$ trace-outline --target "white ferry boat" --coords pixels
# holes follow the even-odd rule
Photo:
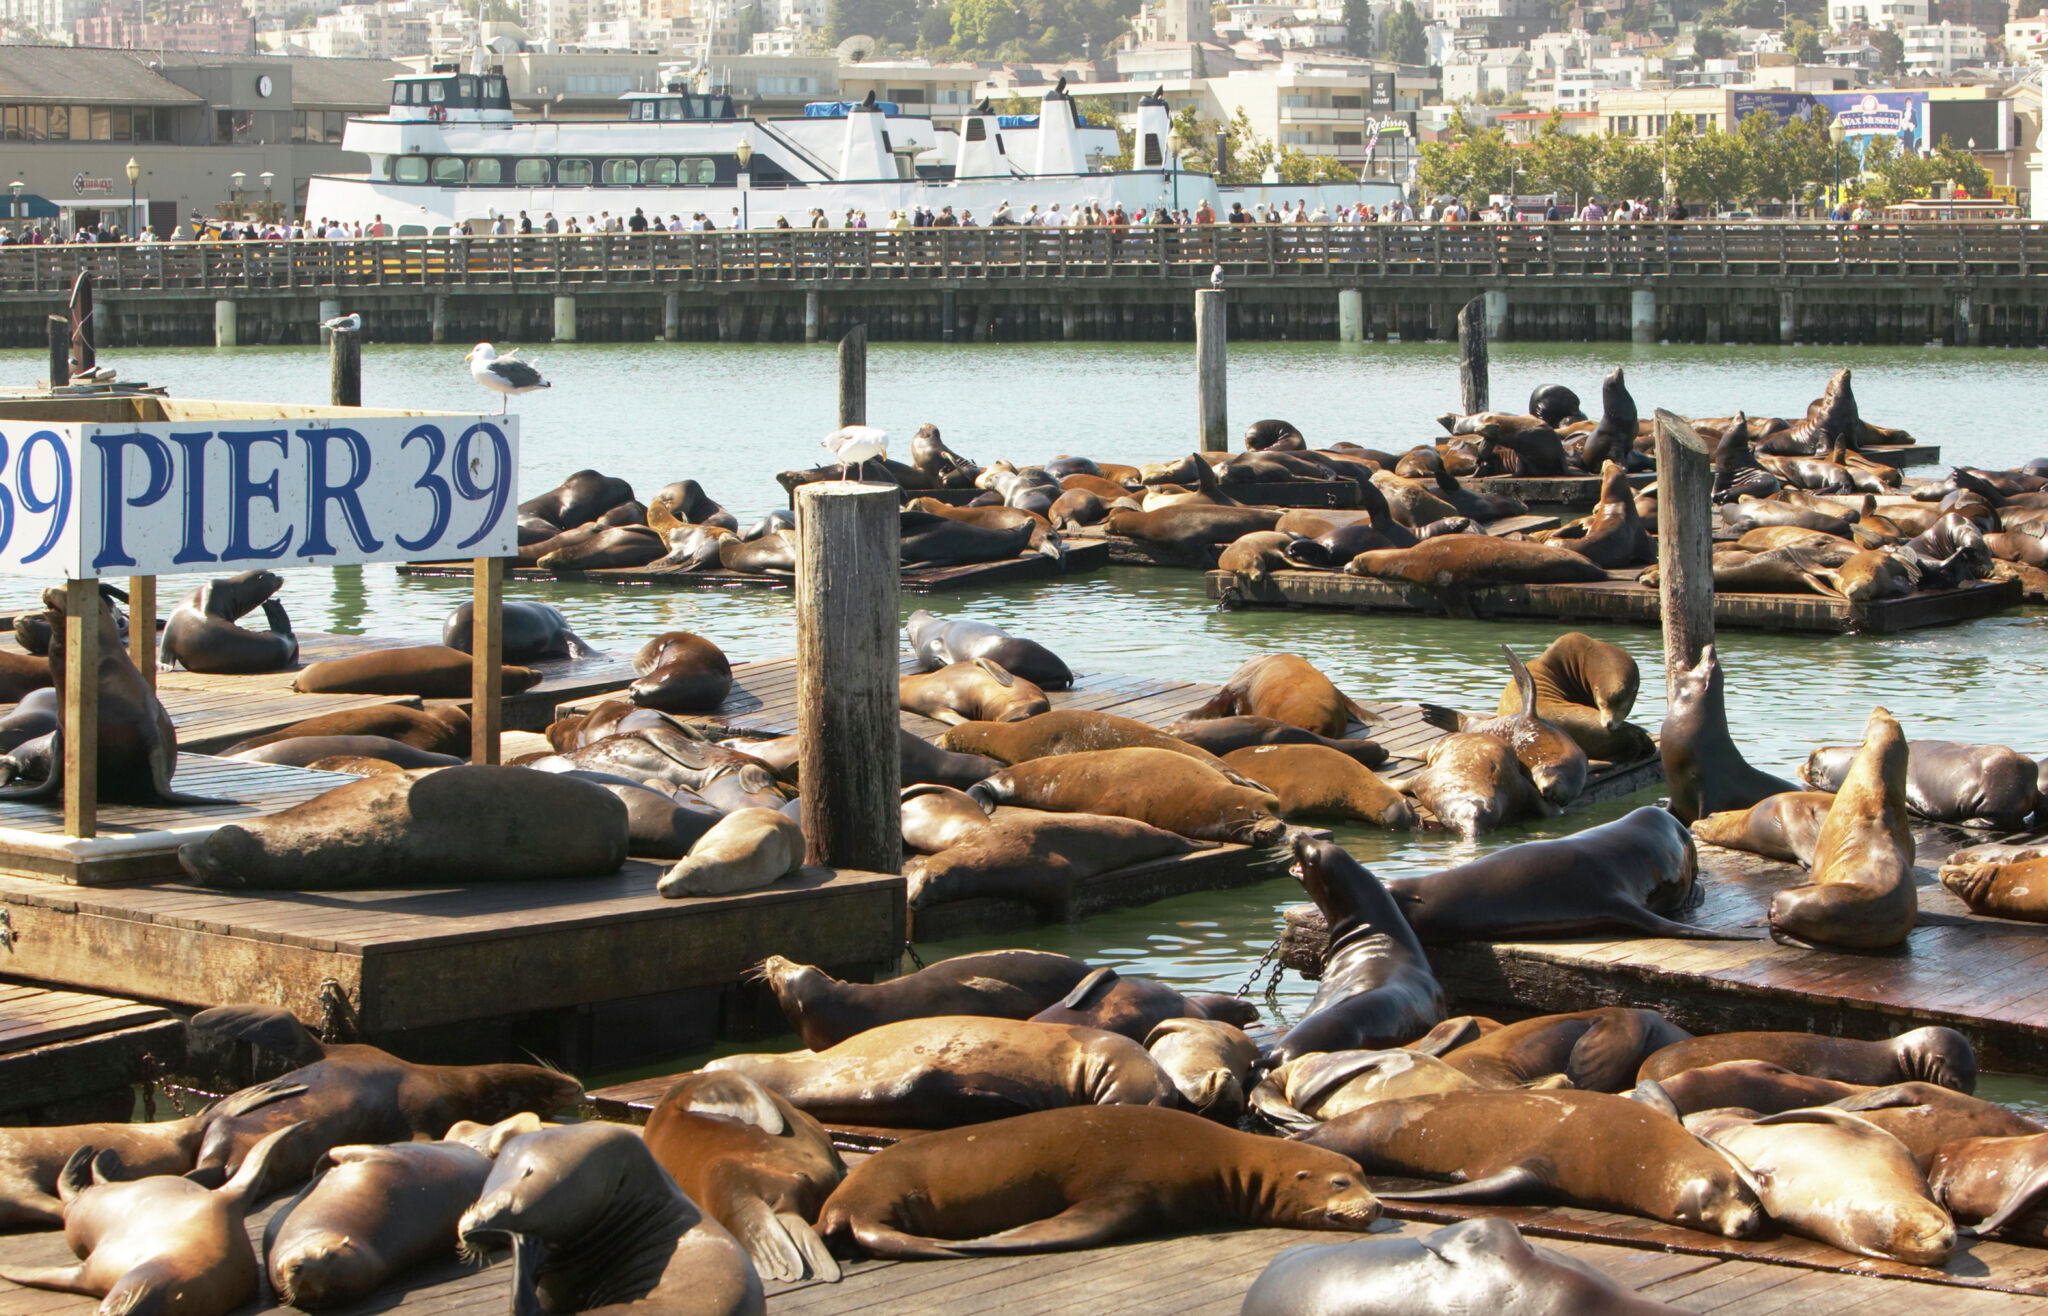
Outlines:
[[[1006,203],[1012,218],[1085,206],[1193,210],[1205,199],[1222,214],[1235,201],[1307,199],[1309,206],[1392,202],[1400,191],[1391,181],[1218,189],[1210,175],[1174,168],[1167,106],[1157,94],[1141,100],[1135,122],[1134,169],[1111,172],[1101,166],[1120,151],[1115,126],[1084,122],[1062,82],[1045,95],[1037,116],[1001,116],[984,100],[953,130],[884,102],[814,104],[800,117],[740,118],[730,96],[665,70],[662,90],[623,95],[624,116],[614,121],[515,120],[503,75],[442,65],[429,73],[395,76],[388,114],[349,120],[342,145],[369,158],[367,174],[314,176],[304,210],[309,218],[368,224],[380,216],[400,236],[488,229],[494,220],[527,214],[538,229],[548,213],[563,221],[643,211],[651,221],[704,213],[717,228],[777,226],[810,227],[815,209],[836,226],[858,210],[872,227],[920,206],[986,226]]]

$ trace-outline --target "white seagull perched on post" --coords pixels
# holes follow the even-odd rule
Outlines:
[[[863,425],[848,425],[837,429],[825,438],[821,445],[842,461],[842,482],[846,479],[847,466],[863,466],[866,460],[886,456],[886,432],[874,427]]]
[[[513,351],[500,356],[490,343],[478,343],[465,357],[473,377],[479,384],[506,397],[552,387],[531,363],[520,359]],[[505,414],[507,402],[501,402],[501,415]]]
[[[321,322],[320,328],[332,331],[341,331],[354,332],[360,330],[362,323],[362,319],[359,313],[350,314],[334,317]]]
[[[1224,285],[1225,272],[1223,265],[1219,264],[1213,267],[1210,276],[1210,287],[1220,290]]]

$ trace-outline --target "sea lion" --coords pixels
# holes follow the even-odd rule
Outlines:
[[[1460,730],[1492,735],[1509,746],[1546,802],[1560,808],[1576,799],[1584,789],[1590,766],[1588,753],[1568,731],[1542,717],[1536,710],[1541,703],[1532,674],[1505,643],[1501,647],[1518,690],[1515,699],[1519,711],[1490,719],[1460,719]]]
[[[1646,1056],[1694,1036],[1653,1010],[1608,1007],[1564,1014],[1543,1015],[1501,1027],[1474,1041],[1451,1049],[1441,1057],[1449,1066],[1488,1088],[1521,1087],[1561,1073],[1576,1089],[1614,1093],[1624,1092],[1639,1082],[1636,1075]]]
[[[937,425],[927,422],[919,426],[912,440],[912,467],[932,479],[938,487],[972,488],[981,470],[973,462],[954,451],[946,444]]]
[[[591,783],[519,767],[465,764],[357,779],[274,814],[225,825],[179,848],[179,864],[189,879],[202,885],[299,890],[373,889],[381,886],[593,876],[617,871],[626,858],[627,808],[613,794]]]
[[[211,581],[193,589],[166,619],[160,644],[160,662],[176,661],[191,672],[236,674],[281,671],[296,665],[299,647],[283,605],[272,597],[283,584],[282,576],[258,568]],[[262,632],[247,630],[236,624],[241,617],[260,606],[271,629]]]
[[[1657,560],[1657,545],[1644,527],[1636,510],[1633,493],[1622,465],[1609,458],[1600,466],[1601,488],[1598,503],[1585,520],[1583,534],[1566,542],[1571,549],[1599,566],[1610,570],[1649,565]]]
[[[665,534],[675,525],[714,527],[737,532],[740,528],[735,515],[708,495],[695,479],[685,479],[665,486],[654,494],[647,504],[646,525]]]
[[[911,644],[925,670],[934,670],[952,663],[987,657],[1014,675],[1047,690],[1070,689],[1074,677],[1066,663],[1039,643],[1012,635],[989,623],[941,618],[924,609],[912,612],[905,626]]]
[[[920,784],[939,784],[964,789],[988,777],[1004,765],[996,759],[978,754],[949,752],[903,728],[898,730],[900,782],[905,786]],[[793,735],[761,741],[738,741],[726,742],[771,768],[783,781],[797,781],[798,738]]]
[[[1551,384],[1538,387],[1532,392],[1528,405],[1529,413],[1551,427],[1586,419],[1583,413],[1578,395],[1568,387],[1560,384]]]
[[[646,565],[651,568],[680,568],[685,571],[698,571],[710,569],[720,561],[720,552],[725,542],[737,540],[738,536],[733,531],[713,526],[675,525],[669,527],[664,536],[669,551]]]
[[[194,1167],[206,1126],[216,1112],[240,1108],[223,1103],[181,1119],[144,1123],[104,1123],[0,1128],[0,1231],[28,1228],[54,1228],[62,1226],[63,1203],[57,1193],[59,1175],[76,1149],[90,1144],[103,1159],[103,1179],[131,1179],[154,1175],[183,1175]]]
[[[563,529],[570,529],[595,519],[615,507],[634,499],[633,490],[628,482],[603,475],[595,470],[585,469],[572,474],[553,490],[528,500],[520,505],[519,512],[538,516]]]
[[[1623,367],[1617,367],[1602,380],[1602,417],[1578,452],[1579,464],[1590,473],[1599,474],[1608,461],[1627,469],[1640,424],[1638,408],[1626,386]]]
[[[1830,377],[1821,398],[1812,402],[1802,418],[1768,437],[1759,445],[1761,451],[1788,455],[1822,456],[1842,446],[1854,447],[1858,438],[1859,414],[1850,381],[1850,369],[1844,368]]]
[[[1905,798],[1910,813],[1930,821],[1993,827],[2008,831],[2023,830],[2040,801],[2036,761],[2003,745],[1974,745],[1938,740],[1908,741]],[[1798,775],[1814,791],[1838,791],[1858,753],[1858,746],[1827,746],[1814,750]]]
[[[1178,1097],[1170,1079],[1139,1043],[1118,1034],[1087,1027],[970,1016],[934,1016],[879,1025],[823,1051],[726,1056],[707,1063],[705,1071],[740,1073],[779,1093],[820,1120],[900,1127],[944,1128],[1056,1107],[1089,1104],[1171,1105]]]
[[[1816,1106],[1871,1090],[1862,1086],[1798,1073],[1765,1060],[1738,1058],[1674,1072],[1656,1081],[1665,1101],[1682,1116],[1730,1108],[1751,1110],[1763,1115]]]
[[[719,544],[718,561],[722,570],[755,575],[794,573],[797,550],[794,528],[770,531],[758,537],[741,540],[724,540]]]
[[[1187,720],[1241,716],[1271,717],[1330,738],[1341,738],[1353,718],[1366,724],[1379,720],[1335,687],[1329,678],[1298,654],[1264,654],[1241,665],[1210,699],[1187,715]]]
[[[1308,1053],[1272,1067],[1251,1093],[1250,1105],[1260,1116],[1286,1132],[1300,1133],[1349,1111],[1383,1100],[1430,1092],[1477,1090],[1485,1085],[1431,1054],[1406,1048]]]
[[[1032,950],[1001,950],[949,957],[904,976],[873,984],[842,981],[817,968],[772,955],[757,968],[758,976],[767,982],[784,1014],[808,1048],[820,1052],[859,1033],[889,1023],[945,1015],[975,1015],[1025,1020],[1069,994],[1091,971],[1085,962],[1058,954]]]
[[[1109,534],[1142,541],[1188,557],[1202,557],[1255,531],[1271,531],[1282,513],[1277,509],[1242,506],[1221,506],[1205,503],[1177,503],[1152,510],[1139,511],[1113,506],[1104,523]]]
[[[616,1124],[589,1122],[541,1130],[512,1139],[500,1152],[478,1200],[461,1218],[457,1231],[466,1250],[509,1238],[514,1248],[513,1310],[519,1312],[690,1312],[694,1316],[762,1316],[766,1309],[760,1279],[739,1242],[684,1194],[634,1129]]]
[[[318,661],[300,670],[291,687],[298,693],[327,694],[414,695],[424,698],[467,698],[472,692],[474,662],[471,655],[443,644],[375,651],[346,658]],[[544,676],[530,667],[508,664],[502,667],[502,690],[507,695],[523,693],[539,683]]]
[[[290,740],[311,738],[376,737],[388,738],[429,753],[457,757],[467,756],[471,746],[472,732],[469,716],[463,709],[449,704],[423,709],[395,703],[333,712],[306,719],[281,729],[236,743],[222,753],[233,757]]]
[[[1722,672],[1712,643],[1703,648],[1697,664],[1679,674],[1657,744],[1670,791],[1670,811],[1686,825],[1708,814],[1748,808],[1770,796],[1799,790],[1801,786],[1753,768],[1745,760],[1730,735],[1726,714]]]
[[[1004,560],[1016,557],[1037,543],[1042,554],[1058,557],[1063,550],[1057,538],[1045,535],[1038,519],[1024,518],[1005,526],[975,524],[952,517],[905,509],[899,515],[901,561],[905,564],[952,565]],[[1052,496],[1046,497],[1043,510],[1049,510]]]
[[[266,1224],[262,1248],[272,1289],[282,1302],[311,1311],[364,1299],[407,1271],[447,1257],[457,1248],[457,1222],[477,1198],[492,1168],[492,1158],[463,1143],[445,1141],[333,1147],[326,1155],[330,1168]]]
[[[223,1316],[258,1295],[258,1265],[243,1225],[247,1211],[280,1183],[276,1168],[280,1147],[301,1131],[298,1125],[277,1130],[256,1145],[235,1175],[213,1191],[188,1178],[162,1174],[124,1183],[101,1174],[95,1148],[80,1147],[67,1162],[58,1179],[67,1242],[81,1261],[69,1266],[0,1268],[0,1277],[25,1286],[100,1297],[103,1313],[165,1313],[177,1316]]]
[[[1099,524],[1107,518],[1110,505],[1098,491],[1081,488],[1070,488],[1054,501],[1046,514],[1054,529],[1065,530]]]
[[[1237,1026],[1214,1019],[1164,1019],[1149,1032],[1143,1043],[1171,1080],[1189,1111],[1234,1127],[1246,1106],[1245,1089],[1260,1058],[1258,1048]]]
[[[1781,488],[1780,482],[1757,458],[1752,445],[1750,420],[1739,411],[1718,436],[1704,430],[1705,422],[1697,423],[1696,428],[1702,429],[1702,437],[1713,441],[1712,458],[1713,471],[1712,500],[1724,506],[1745,499],[1767,499]]]
[[[1416,828],[1416,815],[1409,800],[1353,757],[1317,744],[1256,745],[1230,752],[1223,761],[1229,768],[1279,798],[1278,814],[1284,819],[1323,818],[1364,822],[1389,830],[1407,831]]]
[[[1333,526],[1317,531],[1313,537],[1293,537],[1279,550],[1287,567],[1336,571],[1361,552],[1402,546],[1370,522],[1360,521],[1349,524]],[[1413,534],[1402,537],[1412,541]]]
[[[1924,1081],[1968,1094],[1975,1089],[1977,1067],[1973,1048],[1959,1032],[1943,1027],[1923,1027],[1880,1042],[1788,1032],[1751,1031],[1707,1035],[1676,1043],[1648,1057],[1637,1077],[1660,1081],[1686,1070],[1736,1059],[1765,1060],[1804,1075],[1872,1086]]]
[[[952,725],[965,722],[1019,722],[1050,710],[1050,704],[1043,689],[1012,674],[991,659],[983,658],[953,663],[932,672],[899,676],[899,707]]]
[[[523,664],[541,660],[559,660],[592,656],[599,652],[574,632],[563,612],[549,604],[509,599],[502,603],[501,659],[505,662]],[[474,603],[467,600],[452,610],[444,622],[442,645],[466,654],[473,653]]]
[[[1246,451],[1297,450],[1305,447],[1305,442],[1298,428],[1288,421],[1273,419],[1254,421],[1246,427],[1243,436],[1243,445]]]
[[[2033,922],[2048,922],[2048,861],[2041,857],[2005,858],[1992,853],[1993,847],[1975,847],[1953,854],[1939,868],[1939,881],[1975,914]]]
[[[1489,734],[1463,731],[1442,737],[1428,747],[1425,767],[1409,778],[1404,787],[1446,827],[1469,839],[1524,817],[1547,816],[1555,811],[1543,798],[1527,770],[1507,743]]]
[[[1240,537],[1224,548],[1217,562],[1217,570],[1243,578],[1255,587],[1263,585],[1275,571],[1293,569],[1297,564],[1287,555],[1295,540],[1294,536],[1274,531],[1256,531]]]
[[[1241,715],[1183,720],[1168,726],[1165,733],[1184,743],[1218,756],[1260,745],[1319,745],[1345,754],[1367,768],[1378,768],[1388,761],[1388,753],[1382,746],[1371,740],[1327,737],[1272,717]]]
[[[1927,1176],[1930,1192],[1958,1223],[1974,1227],[1972,1233],[1995,1236],[2037,1247],[2048,1244],[2048,1166],[2048,1132],[2014,1136],[1964,1138],[1946,1144],[1933,1154]]]
[[[915,1259],[1077,1249],[1135,1235],[1209,1229],[1224,1221],[1246,1226],[1365,1231],[1380,1209],[1353,1166],[1336,1154],[1236,1131],[1183,1112],[1125,1107],[1093,1107],[1022,1114],[994,1129],[962,1129],[899,1142],[856,1166],[823,1207],[818,1231],[829,1240],[844,1240],[875,1256]]]
[[[1023,720],[970,720],[950,726],[937,741],[946,750],[987,756],[1005,765],[1068,753],[1117,748],[1150,747],[1183,754],[1207,766],[1222,770],[1222,760],[1212,753],[1137,720],[1097,710],[1066,708],[1042,712]]]
[[[1285,833],[1285,826],[1274,813],[1279,801],[1270,793],[1242,786],[1186,756],[1165,750],[1140,747],[1075,753],[1013,764],[969,789],[969,794],[989,812],[1004,803],[1060,812],[1104,813],[1134,819],[1194,839],[1257,845],[1274,843]]]
[[[1495,1217],[1477,1217],[1416,1237],[1396,1237],[1327,1245],[1302,1245],[1282,1251],[1266,1266],[1244,1297],[1241,1316],[1338,1316],[1357,1312],[1381,1316],[1439,1316],[1447,1312],[1492,1313],[1496,1316],[1535,1316],[1569,1312],[1577,1316],[1666,1316],[1684,1310],[1635,1294],[1584,1261],[1549,1248],[1530,1246],[1511,1222]]]
[[[1836,797],[1833,792],[1795,791],[1770,796],[1749,808],[1712,813],[1690,824],[1696,840],[1791,863],[1810,865],[1821,826]]]
[[[1736,1111],[1708,1112],[1686,1118],[1684,1127],[1724,1147],[1755,1176],[1759,1199],[1772,1220],[1788,1230],[1851,1253],[1911,1265],[1942,1267],[1953,1255],[1957,1239],[1954,1221],[1929,1195],[1927,1180],[1905,1147],[1881,1129],[1844,1111],[1820,1108],[1760,1116]]]
[[[1356,555],[1343,569],[1347,574],[1406,582],[1456,598],[1473,589],[1512,584],[1562,584],[1607,581],[1607,572],[1571,549],[1531,541],[1506,539],[1475,533],[1453,533],[1429,537],[1411,548],[1373,550]]]
[[[1850,1091],[1824,1104],[1854,1113],[1901,1141],[1924,1169],[1929,1168],[1940,1149],[1964,1138],[2029,1136],[2048,1131],[2048,1126],[2000,1105],[1932,1083],[1908,1082],[1873,1088],[1841,1083]]]
[[[1214,996],[1189,997],[1160,982],[1148,978],[1123,976],[1107,966],[1093,969],[1065,997],[1031,1016],[1031,1022],[1091,1028],[1118,1034],[1145,1044],[1160,1023],[1173,1019],[1205,1019],[1214,1017],[1223,1022],[1251,1022],[1257,1018],[1256,1008],[1239,998]]]
[[[1698,869],[1696,852],[1689,831],[1665,811],[1645,805],[1614,821],[1561,838],[1516,844],[1432,875],[1391,879],[1385,885],[1424,944],[1564,937],[1618,931],[1682,939],[1745,939],[1741,934],[1716,933],[1670,919],[1691,904]]]
[[[840,1268],[812,1227],[824,1202],[845,1176],[845,1167],[821,1124],[791,1103],[742,1075],[695,1073],[678,1078],[648,1115],[642,1136],[649,1150],[689,1199],[734,1235],[765,1279],[798,1280],[812,1275],[831,1283],[840,1279]]]
[[[0,703],[17,703],[36,690],[51,688],[52,680],[47,661],[42,656],[8,651],[0,651]]]
[[[335,758],[373,759],[401,769],[454,766],[464,760],[453,755],[433,753],[385,736],[356,735],[352,736],[303,736],[274,741],[261,747],[225,755],[242,761],[304,767]]]
[[[552,548],[537,555],[533,565],[556,572],[645,566],[668,554],[669,546],[665,537],[643,523],[605,527],[596,534],[573,545]]]
[[[747,807],[730,813],[713,825],[657,883],[657,893],[666,898],[725,895],[765,887],[798,870],[805,861],[805,841],[799,824],[775,808]]]
[[[1843,781],[1815,839],[1808,884],[1777,891],[1768,912],[1772,938],[1795,945],[1825,945],[1856,949],[1879,949],[1902,944],[1916,923],[1917,903],[1913,874],[1914,842],[1906,808],[1906,746],[1897,722],[1880,706],[1870,714],[1864,746]]]
[[[1379,879],[1338,846],[1297,831],[1291,844],[1296,860],[1291,870],[1325,917],[1329,930],[1320,983],[1300,1021],[1265,1052],[1268,1064],[1281,1064],[1314,1052],[1346,1051],[1403,1044],[1427,1031],[1445,1017],[1445,999],[1421,945]]]
[[[1386,1194],[1389,1198],[1483,1202],[1535,1199],[1641,1216],[1736,1239],[1755,1236],[1767,1222],[1752,1185],[1729,1157],[1696,1138],[1668,1115],[1625,1097],[1596,1092],[1485,1090],[1427,1094],[1378,1102],[1328,1121],[1302,1140],[1352,1157],[1368,1173],[1466,1180],[1448,1188]]]

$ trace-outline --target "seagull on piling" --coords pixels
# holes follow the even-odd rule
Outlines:
[[[500,356],[490,343],[478,343],[465,357],[473,378],[484,387],[500,394],[503,398],[551,387],[532,364],[520,359],[513,351]],[[501,401],[501,416],[505,414],[508,401]]]
[[[320,328],[332,331],[343,331],[354,332],[360,330],[362,323],[362,319],[359,313],[351,313],[346,315],[334,317],[321,322]]]
[[[1210,276],[1210,287],[1220,290],[1224,285],[1225,270],[1223,266],[1219,264],[1213,267]]]
[[[866,460],[886,456],[886,432],[874,427],[863,425],[850,425],[839,428],[826,437],[821,445],[842,461],[842,482],[846,479],[847,466],[863,466]]]
[[[97,365],[92,368],[78,373],[72,378],[95,383],[110,383],[115,381],[117,377],[117,372],[112,366],[104,365]]]

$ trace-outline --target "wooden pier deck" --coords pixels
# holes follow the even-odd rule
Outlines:
[[[1175,567],[1208,571],[1214,570],[1226,545],[1208,545],[1195,552],[1184,552],[1168,546],[1125,536],[1108,534],[1098,526],[1075,532],[1081,542],[1107,544],[1110,565]],[[1553,515],[1532,513],[1498,520],[1483,526],[1486,533],[1501,536],[1557,529],[1560,519]]]
[[[130,1085],[144,1076],[145,1055],[169,1065],[184,1054],[184,1024],[163,1008],[113,997],[0,981],[0,1123],[64,1123],[128,1119],[134,1101]],[[0,921],[0,948],[11,944],[12,928]]]
[[[999,561],[950,566],[909,566],[900,573],[901,588],[908,593],[947,592],[1088,573],[1107,565],[1111,557],[1100,543],[1069,539],[1064,561],[1034,552]],[[506,568],[506,581],[561,581],[643,588],[794,590],[794,573],[778,572],[765,574],[673,568],[610,568],[573,571],[520,566]],[[473,571],[469,562],[399,564],[396,569],[402,575],[421,578],[469,579]]]
[[[1953,590],[1929,590],[1859,606],[1839,597],[1812,594],[1716,593],[1713,619],[1718,627],[1827,634],[1862,632],[1882,634],[1973,620],[2020,605],[2024,591],[2018,579],[1976,581]],[[1237,574],[1212,571],[1207,576],[1208,596],[1229,608],[1301,608],[1450,615],[1451,606],[1440,593],[1412,584],[1320,571],[1280,571],[1257,585]],[[1660,624],[1658,591],[1635,581],[1641,571],[1611,571],[1607,582],[1563,585],[1513,585],[1475,589],[1466,594],[1472,614],[1481,619],[1547,619],[1566,624],[1609,622],[1655,626]]]

